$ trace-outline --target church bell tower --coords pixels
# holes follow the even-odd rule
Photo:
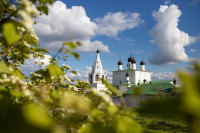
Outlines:
[[[101,63],[100,54],[100,50],[97,50],[96,52],[97,54],[95,62],[94,60],[94,65],[92,65],[92,71],[89,75],[88,78],[91,85],[91,87],[94,87],[98,89],[96,90],[107,90],[107,87],[106,89],[105,85],[102,84],[101,79],[107,80],[107,77],[103,70],[103,67]]]

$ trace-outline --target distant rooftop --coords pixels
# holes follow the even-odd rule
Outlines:
[[[132,95],[134,90],[136,87],[140,87],[141,89],[141,95],[159,95],[163,94],[170,93],[173,91],[171,90],[177,86],[169,82],[173,82],[171,80],[169,81],[151,81],[151,83],[147,82],[145,83],[147,84],[142,84],[135,86],[130,87],[130,89],[122,94],[128,95]]]

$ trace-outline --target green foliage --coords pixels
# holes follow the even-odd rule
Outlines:
[[[117,124],[116,128],[116,132],[119,133],[129,133],[138,132],[142,132],[142,130],[141,125],[140,125],[136,122],[131,119],[132,118],[124,117],[120,117],[116,119]]]
[[[137,87],[133,89],[133,95],[136,96],[140,95],[142,91],[143,90],[139,87]]]
[[[163,118],[153,117],[149,115],[150,116],[139,116],[135,118],[136,122],[140,123],[142,126],[145,133],[159,133],[163,132],[168,133],[176,133],[174,132],[181,133],[189,133],[189,129],[187,125],[184,121],[180,119],[175,119],[171,120],[167,119],[164,123],[163,120]]]
[[[181,113],[178,107],[178,102],[176,98],[172,97],[159,97],[152,99],[147,101],[147,100],[142,102],[141,105],[141,106],[137,111],[141,113],[139,114],[146,115],[152,115],[156,117],[169,118],[167,119],[181,117]]]
[[[39,128],[44,129],[49,129],[52,125],[53,123],[48,113],[43,109],[42,108],[41,106],[37,105],[26,105],[28,106],[24,106],[23,109],[23,114],[26,121],[32,125],[33,125]]]
[[[54,78],[56,79],[54,80],[58,80],[60,76],[60,75],[64,75],[64,74],[60,67],[59,68],[56,64],[52,64],[48,66],[49,71],[51,78],[55,79]]]
[[[150,115],[162,118],[164,123],[167,119],[173,119],[175,118],[185,120],[187,121],[190,128],[190,132],[196,133],[200,132],[200,127],[199,129],[200,121],[200,63],[195,61],[194,65],[194,69],[193,71],[189,73],[184,71],[179,71],[178,73],[179,77],[183,84],[181,88],[176,88],[175,92],[176,92],[175,96],[167,96],[161,97],[147,101],[143,102],[141,107],[137,111],[142,115]]]
[[[71,50],[72,48],[72,50],[76,48],[76,45],[72,42],[65,42],[62,44],[67,45]]]
[[[5,37],[7,44],[10,45],[18,41],[21,37],[18,33],[15,25],[14,22],[8,22],[4,24],[3,23],[2,29],[3,27],[3,33]]]
[[[0,37],[1,41],[0,46],[0,117],[0,126],[1,132],[6,132],[10,133],[17,132],[49,133],[92,132],[90,133],[99,132],[134,132],[138,133],[142,132],[142,127],[132,118],[130,118],[131,114],[127,111],[121,110],[113,104],[110,93],[122,95],[117,89],[110,85],[107,81],[103,81],[109,89],[111,91],[105,92],[98,92],[95,88],[91,88],[89,83],[80,80],[74,81],[64,75],[67,73],[77,74],[76,71],[71,70],[71,68],[64,64],[61,66],[57,65],[62,58],[66,62],[68,58],[68,54],[74,56],[78,61],[79,57],[79,54],[74,52],[75,48],[82,46],[81,42],[64,42],[62,47],[58,51],[50,60],[50,64],[44,68],[41,67],[45,64],[41,61],[49,51],[44,48],[41,48],[38,42],[38,38],[33,28],[34,21],[32,20],[39,14],[48,14],[48,5],[52,4],[53,0],[27,0],[13,1],[5,0],[0,2]],[[29,77],[25,77],[19,68],[24,62],[24,61],[31,57],[39,59],[34,63],[40,65],[41,69],[31,73]],[[59,56],[63,50],[67,56]]]
[[[180,108],[182,112],[183,112],[186,119],[191,128],[192,132],[200,132],[200,126],[199,128],[200,122],[200,62],[195,62],[194,65],[194,69],[192,73],[188,73],[181,71],[178,73],[180,78],[181,79],[183,84],[183,88],[180,99]]]
[[[9,69],[6,65],[5,63],[1,62],[0,61],[0,66],[1,70],[0,68],[0,73],[7,73],[7,74],[11,73]]]

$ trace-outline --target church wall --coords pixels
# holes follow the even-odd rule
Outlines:
[[[95,83],[91,84],[91,87],[95,87],[98,91],[101,90],[107,90],[106,86],[104,84],[100,83]]]
[[[114,71],[113,74],[113,82],[112,82],[114,86],[118,86],[120,83],[121,80],[121,83],[126,83],[126,73],[130,74],[129,75],[129,78],[131,83],[136,84],[140,81],[141,82],[143,82],[144,79],[146,79],[146,81],[151,81],[151,72],[143,71],[128,70],[126,71]]]
[[[144,79],[146,79],[146,81],[151,81],[151,72],[139,71],[135,71],[135,84],[137,84],[139,82],[143,82]]]
[[[112,81],[114,82],[112,82],[114,86],[118,86],[120,83],[121,80],[121,83],[125,83],[126,79],[126,73],[123,71],[115,71],[114,73],[113,71],[113,76]]]
[[[120,92],[124,93],[124,92],[128,91],[128,85],[120,85],[119,88]]]
[[[133,70],[131,71],[127,71],[129,75],[130,81],[131,83],[135,84],[135,71]]]
[[[126,105],[128,106],[135,107],[139,107],[140,106],[140,102],[147,100],[150,100],[156,97],[156,96],[145,95],[137,96],[129,95],[125,95],[124,97]],[[113,97],[112,100],[115,105],[119,106],[123,105],[122,104],[120,97]]]

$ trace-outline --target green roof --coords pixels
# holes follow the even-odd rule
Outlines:
[[[166,93],[171,93],[173,88],[176,86],[170,83],[172,81],[152,81],[152,84],[148,83],[139,85],[137,87],[140,87],[141,89],[141,95],[158,95]],[[133,94],[134,89],[136,88],[136,86],[129,89],[129,90],[123,93],[124,94],[130,95]]]

